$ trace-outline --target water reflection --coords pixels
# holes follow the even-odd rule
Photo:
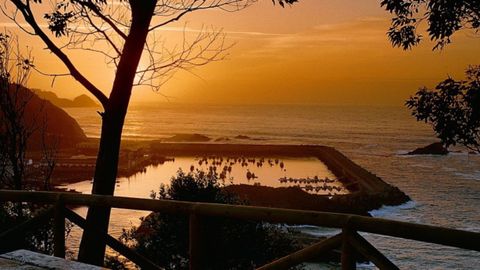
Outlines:
[[[224,157],[176,157],[172,160],[156,166],[147,166],[146,171],[127,178],[118,178],[115,196],[121,196],[143,198],[149,198],[150,192],[158,190],[161,184],[169,184],[171,179],[180,169],[186,172],[194,170],[200,170],[205,172],[214,171],[219,175],[223,174],[222,178],[226,185],[233,184],[239,184],[262,185],[275,187],[298,186],[314,194],[330,194],[346,192],[341,183],[335,180],[335,176],[318,158],[282,158],[278,157],[270,158],[246,157],[242,158]],[[139,225],[141,217],[148,215],[148,212],[122,209],[112,209],[109,233],[116,238],[121,234],[123,228],[127,228],[133,225]],[[67,185],[67,189],[73,189],[79,192],[87,194],[91,192],[92,181],[84,181]],[[74,253],[78,248],[82,230],[73,228],[67,244]],[[80,208],[75,211],[85,217],[86,208]],[[314,185],[329,187],[324,189],[315,189]]]

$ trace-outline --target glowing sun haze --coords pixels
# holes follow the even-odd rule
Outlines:
[[[204,25],[223,29],[227,36],[227,43],[236,43],[228,52],[227,59],[193,70],[194,75],[180,70],[163,87],[160,95],[146,88],[134,89],[133,102],[164,102],[167,95],[174,102],[219,103],[225,104],[266,103],[349,104],[388,104],[399,105],[419,87],[425,85],[431,87],[448,76],[462,79],[465,68],[470,64],[480,64],[480,38],[471,32],[462,31],[453,36],[453,42],[442,51],[432,51],[433,44],[427,40],[409,52],[391,46],[386,35],[389,24],[390,15],[380,7],[380,1],[367,0],[363,1],[351,0],[332,1],[316,0],[303,0],[291,7],[283,8],[273,6],[271,0],[262,0],[245,10],[233,14],[220,11],[210,11],[193,15],[178,23],[156,33],[170,44],[178,42],[183,29],[192,32]],[[72,60],[86,76],[107,93],[110,89],[113,71],[105,68],[104,60],[100,57],[80,51],[68,52]],[[63,97],[72,97],[88,92],[71,78],[57,78],[52,90],[51,78],[33,74],[29,82],[29,87],[52,91]],[[65,72],[64,68],[57,59],[46,51],[39,38],[27,36],[18,31],[21,44],[32,47],[37,67],[48,72]],[[4,26],[13,31],[16,27],[3,17]]]

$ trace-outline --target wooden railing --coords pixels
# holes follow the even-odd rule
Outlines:
[[[341,248],[341,261],[342,269],[355,269],[355,254],[361,254],[381,269],[399,269],[393,263],[357,232],[363,232],[414,240],[472,250],[480,251],[480,233],[452,229],[428,225],[417,224],[391,220],[353,215],[325,212],[307,211],[260,207],[203,203],[107,196],[51,192],[7,191],[0,189],[0,201],[41,203],[53,205],[32,218],[15,227],[0,233],[0,246],[9,244],[8,240],[18,236],[41,225],[50,219],[54,218],[54,256],[65,257],[65,217],[85,230],[87,225],[85,219],[64,206],[89,206],[94,205],[106,207],[190,215],[190,242],[189,255],[190,269],[202,269],[201,240],[199,229],[199,223],[203,218],[214,217],[219,217],[275,223],[311,225],[342,229],[341,233],[267,264],[257,269],[285,269],[319,257],[322,253],[337,248]],[[161,269],[148,259],[132,250],[108,234],[99,236],[104,239],[106,244],[139,266],[144,269]]]

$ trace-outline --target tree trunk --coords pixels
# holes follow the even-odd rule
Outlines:
[[[115,185],[117,170],[121,135],[123,123],[123,117],[120,115],[116,115],[112,112],[105,112],[102,123],[102,130],[98,155],[97,157],[94,181],[92,192],[94,194],[109,195],[113,195]],[[96,235],[85,228],[82,238],[79,251],[78,259],[84,262],[97,265],[103,265],[105,250],[105,241],[101,235]],[[107,233],[110,213],[110,208],[98,207],[93,206],[88,209],[87,218],[87,224],[96,228],[103,233]]]
[[[96,164],[92,194],[110,195],[114,194],[118,165],[119,152],[122,132],[125,116],[127,111],[136,72],[145,44],[150,24],[156,4],[156,0],[130,0],[132,15],[132,22],[129,35],[126,40],[118,67],[112,89],[107,106],[102,116],[102,129],[99,150]],[[105,250],[105,237],[97,234],[88,229],[90,227],[103,234],[108,233],[108,228],[110,213],[110,208],[90,206],[87,215],[87,225],[82,237],[79,253],[78,260],[84,262],[96,265],[103,265]]]

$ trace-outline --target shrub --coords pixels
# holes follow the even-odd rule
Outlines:
[[[235,220],[223,218],[213,218],[209,217],[202,220],[202,249],[208,259],[208,264],[204,269],[251,269],[288,254],[299,248],[297,243],[286,234],[290,231],[280,226],[261,222]],[[140,226],[123,232],[122,240],[130,244],[138,252],[146,256],[159,265],[167,269],[188,269],[188,244],[189,238],[188,217],[180,215],[153,213],[143,219]],[[231,194],[225,193],[216,175],[198,172],[186,174],[180,170],[175,178],[173,178],[169,187],[162,185],[158,194],[152,192],[152,198],[172,200],[232,204],[245,204]]]
[[[423,121],[431,124],[435,133],[445,146],[460,144],[472,151],[480,154],[480,65],[475,65],[468,68],[466,72],[466,80],[457,81],[451,78],[449,78],[438,84],[435,89],[431,90],[426,88],[421,88],[415,95],[406,101],[406,106],[410,109],[412,114],[419,121]]]
[[[32,230],[26,231],[24,235],[19,235],[7,243],[0,243],[0,254],[18,249],[25,249],[50,255],[53,255],[54,248],[53,237],[53,219]],[[44,206],[24,203],[20,205],[8,202],[0,204],[0,231],[3,232],[16,226],[29,219],[34,217],[47,208]],[[68,236],[72,226],[70,222],[66,222],[65,234]]]

